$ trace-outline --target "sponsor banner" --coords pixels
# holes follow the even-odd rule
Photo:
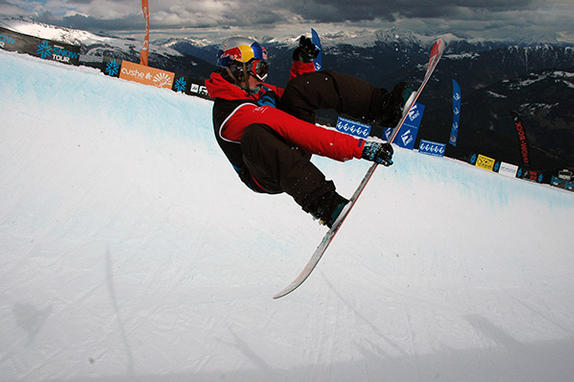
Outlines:
[[[537,171],[522,169],[524,168],[519,168],[517,172],[516,177],[523,179],[534,181],[540,183],[542,183],[543,179],[543,173]]]
[[[105,56],[103,59],[102,66],[102,70],[106,75],[114,77],[119,77],[122,63],[122,61],[123,60]]]
[[[350,119],[339,116],[337,121],[336,128],[338,131],[361,138],[365,138],[368,137],[371,130],[371,126],[366,124],[361,123]]]
[[[500,166],[498,172],[500,174],[504,176],[511,177],[516,177],[517,172],[518,170],[518,166],[504,162],[500,162]]]
[[[453,119],[449,141],[450,144],[456,147],[458,132],[460,115],[461,105],[461,90],[459,85],[457,81],[453,79],[452,81],[453,87],[452,105],[453,107]]]
[[[567,169],[563,169],[559,171],[558,172],[557,177],[561,179],[564,179],[569,181],[574,179],[574,174],[571,170]]]
[[[499,172],[500,167],[501,165],[501,161],[497,161],[499,160],[495,161],[495,163],[493,167],[493,171],[495,172]]]
[[[158,87],[171,89],[173,84],[175,75],[174,73],[135,63],[123,60],[122,63],[119,76],[120,78],[144,84]]]
[[[192,95],[208,99],[210,99],[207,89],[204,85],[204,81],[199,80],[190,78],[186,76],[178,75],[176,73],[174,82],[172,88],[173,91],[178,92],[182,92],[189,95]]]
[[[562,188],[570,191],[574,191],[574,181],[560,178],[552,175],[551,179],[550,184],[556,187]]]
[[[543,179],[543,175],[541,172],[535,171],[528,171],[527,175],[527,179],[538,182],[538,183],[542,183]]]
[[[478,154],[474,153],[476,154],[472,154],[469,158],[469,163],[473,165],[475,165],[477,160]]]
[[[445,153],[446,145],[442,143],[438,143],[421,139],[420,141],[419,148],[419,152],[425,154],[435,156],[443,157]]]
[[[188,94],[199,96],[205,98],[210,98],[206,87],[203,85],[196,82],[191,82],[190,85]]]
[[[394,143],[401,147],[413,150],[423,114],[425,106],[416,102],[409,111],[402,126],[395,139]],[[385,131],[386,140],[389,140],[393,130],[392,128],[387,128]]]
[[[38,55],[42,58],[69,64],[75,65],[79,65],[79,61],[80,47],[65,44],[61,44],[56,42],[46,40],[42,40],[42,42],[37,44],[37,51]]]
[[[481,154],[479,154],[476,159],[476,163],[475,166],[491,171],[493,171],[494,166],[496,161],[494,159]]]
[[[79,65],[80,50],[81,46],[72,45],[34,37],[16,32],[0,27],[0,48],[7,50],[19,52],[46,59],[74,65]]]
[[[17,38],[19,35],[18,33],[8,30],[4,28],[0,27],[0,48],[7,50],[13,51],[17,51],[17,46],[16,41],[17,43]]]
[[[562,188],[566,188],[565,187],[567,181],[565,179],[561,179],[554,176],[552,176],[551,179],[551,185]]]
[[[175,75],[173,84],[172,89],[172,90],[176,92],[180,92],[188,94],[190,94],[190,81],[188,77]]]

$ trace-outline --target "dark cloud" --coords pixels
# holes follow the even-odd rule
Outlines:
[[[55,15],[49,12],[45,12],[37,17],[38,21],[50,24],[73,28],[76,29],[97,31],[118,30],[141,30],[146,27],[142,15],[129,15],[121,18],[111,19],[105,19],[82,15],[78,14],[64,17]]]
[[[424,0],[267,0],[230,0],[222,2],[210,0],[188,2],[181,0],[166,0],[150,4],[152,19],[157,26],[196,26],[200,25],[249,26],[256,24],[273,24],[294,20],[314,22],[358,22],[379,19],[392,22],[398,18],[466,18],[477,17],[489,13],[528,9],[537,0],[457,0],[453,1],[439,0],[434,1]],[[73,18],[60,15],[62,22],[80,27],[107,27],[114,28],[114,23],[107,20],[114,20],[118,29],[139,27],[131,15],[141,15],[139,8],[139,1],[131,0],[122,0],[109,3],[109,18],[102,9],[102,2],[91,0],[65,0],[60,4],[65,4],[68,10],[76,8],[79,14],[90,15],[84,18]],[[130,12],[130,15],[117,16],[123,12]],[[48,9],[52,17],[57,11]],[[7,2],[2,0],[0,4]]]
[[[573,34],[574,9],[570,0],[356,0],[163,0],[150,2],[152,28],[212,28],[216,30],[235,27],[258,28],[262,29],[279,27],[284,28],[301,24],[340,23],[373,28],[385,28],[392,24],[415,32],[434,33],[448,32],[471,35],[476,34],[504,35],[510,32],[516,35],[531,31],[541,34],[554,32],[570,39]],[[119,31],[140,30],[144,24],[139,0],[102,1],[98,0],[54,0],[48,1],[0,0],[0,14],[14,15],[20,12],[24,15],[33,15],[39,20],[78,29]]]
[[[451,17],[468,13],[502,12],[503,11],[528,9],[535,0],[509,0],[505,1],[495,0],[463,0],[453,1],[439,0],[435,1],[421,0],[404,1],[400,0],[361,0],[357,1],[349,0],[293,0],[283,2],[285,8],[311,20],[329,22],[371,20],[377,18],[388,20],[393,20],[398,17],[415,18],[426,18]]]

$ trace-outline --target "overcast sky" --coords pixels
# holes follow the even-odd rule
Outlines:
[[[574,0],[341,0],[150,0],[152,30],[173,30],[176,35],[181,28],[191,28],[216,30],[228,28],[268,31],[271,36],[274,31],[320,25],[337,25],[341,30],[355,28],[385,29],[396,26],[403,30],[429,35],[451,33],[472,38],[521,38],[574,42]],[[0,0],[0,15],[33,16],[38,20],[90,31],[140,31],[144,24],[140,0]]]

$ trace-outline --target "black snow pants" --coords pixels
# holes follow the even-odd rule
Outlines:
[[[253,178],[264,191],[271,194],[285,192],[292,196],[297,203],[307,212],[313,212],[322,196],[335,189],[334,183],[325,179],[324,174],[310,161],[311,155],[287,142],[266,125],[253,124],[244,131],[241,141],[243,159]],[[319,109],[331,109],[358,119],[374,120],[382,109],[384,89],[375,87],[369,83],[353,76],[329,71],[322,71],[302,75],[290,80],[279,103],[280,109],[298,118],[315,124],[315,111]]]

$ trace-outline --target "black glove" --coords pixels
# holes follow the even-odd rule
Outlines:
[[[319,55],[320,51],[317,47],[312,41],[312,40],[302,35],[299,40],[299,45],[293,53],[293,60],[300,61],[306,63],[310,63]]]
[[[392,157],[394,152],[391,144],[387,142],[386,143],[372,142],[366,142],[362,151],[361,158],[385,165],[385,166],[389,166],[393,164]]]

